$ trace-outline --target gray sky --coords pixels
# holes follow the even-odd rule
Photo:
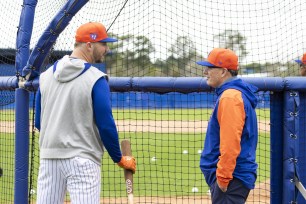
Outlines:
[[[284,62],[293,60],[302,55],[306,50],[306,42],[302,40],[306,38],[305,29],[306,25],[305,18],[306,4],[304,0],[207,0],[200,0],[186,1],[182,0],[161,0],[157,1],[149,0],[129,0],[118,18],[109,31],[121,35],[133,34],[146,36],[151,40],[156,50],[152,56],[153,60],[160,58],[165,59],[169,54],[168,49],[178,36],[189,36],[196,45],[197,52],[205,57],[211,49],[218,46],[218,42],[213,40],[213,36],[227,29],[237,30],[247,38],[246,48],[249,53],[243,63],[259,62],[259,63],[280,61]],[[55,48],[63,50],[72,50],[75,30],[81,24],[90,21],[99,21],[109,27],[126,0],[91,0],[75,17],[59,38]],[[1,26],[0,35],[0,48],[14,48],[17,28],[19,22],[22,0],[6,0],[1,2],[0,22]],[[61,7],[65,0],[39,0],[36,10],[34,28],[32,36],[31,47],[34,47],[41,34],[49,22]]]

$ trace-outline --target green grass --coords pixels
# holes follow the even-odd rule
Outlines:
[[[134,133],[120,132],[120,138],[130,138],[132,145],[132,150],[133,154],[137,159],[137,171],[134,177],[134,182],[135,196],[167,196],[194,195],[191,190],[194,186],[198,187],[199,191],[196,195],[201,195],[206,194],[208,188],[199,167],[199,163],[200,155],[196,152],[203,146],[204,134],[171,134],[149,133]],[[0,133],[0,162],[5,174],[0,179],[0,203],[4,201],[8,202],[13,200],[14,152],[14,135]],[[113,163],[106,152],[102,161],[102,185],[101,196],[106,197],[122,197],[126,196],[123,174],[123,170]],[[266,180],[270,177],[270,135],[260,132],[257,151],[257,162],[259,165],[257,182],[262,182]],[[38,157],[36,155],[34,178],[34,186],[36,186],[36,180],[38,168]],[[152,157],[157,157],[155,162],[150,161]],[[183,150],[188,150],[188,154],[182,154]],[[35,155],[39,154],[36,146]]]
[[[14,121],[15,119],[15,110],[10,109],[6,109],[4,110],[0,110],[0,121]]]
[[[1,167],[3,171],[3,175],[0,179],[0,203],[9,203],[13,200],[14,194],[14,190],[13,186],[14,182],[14,134],[2,133],[0,133],[0,167]]]
[[[212,109],[155,109],[113,109],[113,114],[115,119],[120,120],[163,120],[186,121],[197,121],[201,120],[204,121],[209,119],[211,115],[212,111]],[[270,110],[268,109],[256,109],[258,120],[270,120]]]
[[[193,186],[203,187],[203,191],[207,190],[203,177],[199,168],[199,159],[200,155],[196,152],[201,149],[203,136],[200,134],[193,135],[181,134],[167,134],[145,133],[138,133],[134,134],[130,133],[125,133],[126,137],[131,139],[133,155],[137,158],[137,173],[135,176],[135,196],[142,196],[146,195],[155,196],[184,195],[189,195]],[[110,185],[106,185],[103,192],[107,195],[114,196],[114,192]],[[116,182],[115,186],[120,190],[126,188],[122,185],[123,178],[121,178],[118,183],[114,179],[113,181],[109,180],[106,182]],[[107,164],[105,168],[109,168],[108,165],[112,163],[106,156],[103,162]],[[183,150],[188,150],[188,154],[182,154]],[[151,157],[156,157],[156,161],[151,161]],[[115,177],[116,171],[113,175],[109,175],[106,177]],[[118,174],[122,175],[122,171],[120,168]],[[107,169],[102,172],[109,172]],[[122,195],[125,195],[124,190]]]
[[[185,121],[192,120],[190,121],[199,120],[206,120],[210,117],[212,110],[210,109],[155,109],[113,109],[113,114],[115,119],[120,120],[174,120]]]
[[[200,156],[197,152],[203,145],[204,138],[205,134],[184,134],[182,133],[172,134],[129,132],[120,132],[120,138],[131,138],[133,154],[137,159],[137,172],[134,177],[135,184],[135,196],[148,196],[195,195],[190,191],[194,186],[198,187],[199,191],[196,195],[205,194],[208,189],[202,174],[199,168],[199,162]],[[152,109],[114,109],[113,113],[115,120],[158,120],[191,121],[208,120],[213,109],[160,109],[156,110]],[[14,134],[4,133],[0,133],[0,166],[3,170],[4,174],[0,179],[0,203],[5,200],[5,203],[12,201],[13,197],[14,171]],[[106,152],[103,158],[102,173],[102,187],[101,196],[108,197],[126,196],[122,169],[113,163]],[[257,161],[259,164],[257,182],[262,182],[266,180],[270,177],[270,136],[263,132],[260,133],[257,152]],[[15,121],[15,116],[14,110],[0,110],[0,121]],[[256,109],[258,120],[269,120],[270,113],[269,109]],[[38,166],[37,156],[34,162],[34,188],[36,188],[36,181]],[[158,158],[155,162],[150,161],[152,157]],[[188,150],[189,154],[182,154],[183,150]],[[35,155],[38,155],[38,148],[36,145]],[[32,115],[32,110],[29,114]]]
[[[259,120],[270,121],[270,109],[265,109],[261,108],[263,109],[256,109],[257,119]]]
[[[13,109],[3,109],[5,110],[0,110],[0,121],[15,121],[15,110]],[[33,111],[31,109],[29,112],[29,118],[32,118]]]
[[[200,120],[204,121],[209,119],[213,109],[113,109],[113,115],[116,120],[163,120],[186,121],[200,121]],[[15,114],[14,110],[0,110],[0,121],[15,121]],[[270,109],[256,109],[258,120],[270,120]],[[32,111],[29,112],[30,116],[32,115]]]
[[[258,169],[257,172],[258,176],[257,179],[257,183],[262,182],[270,178],[270,134],[265,132],[260,132],[259,134],[257,147],[256,156],[256,161],[258,165]]]

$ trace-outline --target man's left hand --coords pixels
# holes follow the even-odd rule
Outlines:
[[[227,187],[222,187],[219,183],[217,179],[217,184],[218,186],[222,192],[226,192],[227,191]]]

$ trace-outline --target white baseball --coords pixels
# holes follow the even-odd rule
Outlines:
[[[197,193],[198,192],[198,188],[197,187],[193,187],[192,190],[192,192]]]

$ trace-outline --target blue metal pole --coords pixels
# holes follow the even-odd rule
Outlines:
[[[283,120],[284,118],[283,133],[283,140],[284,144],[283,149],[283,188],[282,203],[296,203],[297,192],[295,187],[296,165],[298,161],[298,155],[299,147],[298,145],[300,136],[298,135],[299,129],[299,116],[298,111],[299,97],[298,92],[290,90],[284,92]]]
[[[306,153],[305,155],[306,149],[306,93],[305,91],[304,91],[299,92],[300,102],[298,109],[299,109],[299,134],[296,136],[299,137],[299,143],[298,141],[299,148],[297,164],[297,173],[299,177],[301,183],[305,186],[306,184]],[[297,199],[297,203],[304,203],[305,199],[304,198],[300,192],[298,192]]]
[[[15,98],[16,99],[15,128],[15,175],[14,198],[14,204],[28,203],[28,177],[29,141],[29,93],[25,89],[17,88]]]
[[[19,23],[16,40],[16,51],[15,64],[16,72],[17,76],[20,76],[23,68],[26,65],[30,55],[30,41],[32,33],[33,25],[34,21],[35,9],[37,4],[37,0],[24,0],[23,4],[23,8],[21,12]]]
[[[271,120],[270,126],[271,130],[270,141],[271,148],[270,165],[270,187],[271,192],[270,203],[273,204],[277,204],[282,203],[282,196],[283,184],[282,180],[283,176],[283,129],[280,127],[283,127],[282,118],[283,120],[283,92],[274,92],[270,94],[270,122]]]
[[[62,31],[66,28],[73,17],[89,0],[68,0],[66,3],[51,21],[49,25],[41,36],[32,52],[26,66],[22,70],[22,76],[30,80],[31,80],[39,76],[40,72],[41,65],[42,65],[51,48]]]
[[[16,107],[15,114],[15,171],[14,194],[14,204],[28,203],[28,170],[29,148],[29,94],[27,90],[18,88],[20,89],[16,89],[15,96]],[[19,77],[23,68],[26,64],[30,54],[30,42],[33,26],[35,10],[37,4],[37,0],[23,0],[23,8],[21,13],[20,18],[16,41],[16,61],[15,59],[16,76]]]

